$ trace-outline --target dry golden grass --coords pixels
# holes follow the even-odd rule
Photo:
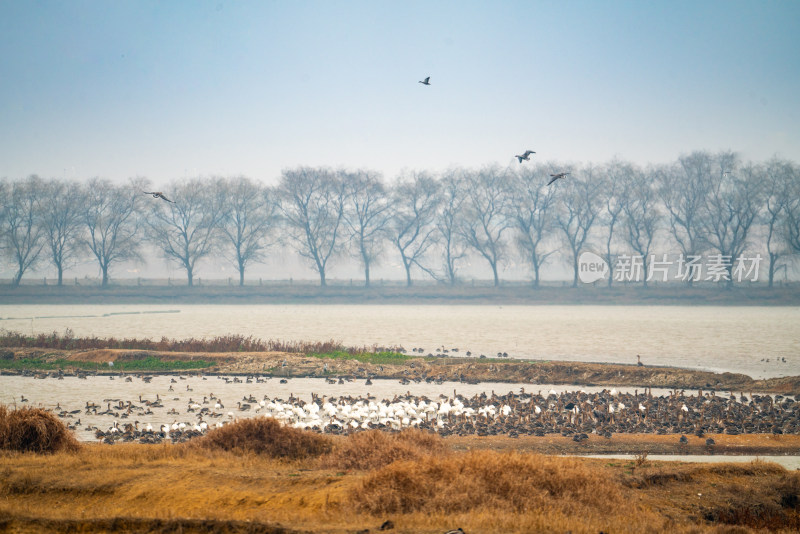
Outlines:
[[[23,452],[28,451],[39,453],[52,453],[62,451],[76,451],[79,447],[79,443],[72,434],[56,416],[40,408],[25,408],[9,410],[5,405],[0,405],[0,449],[19,451]]]
[[[193,443],[149,445],[133,444],[67,446],[49,454],[34,453],[53,440],[46,431],[24,441],[27,446],[0,451],[0,530],[14,532],[74,531],[79,532],[136,531],[165,532],[304,532],[337,533],[377,528],[385,519],[392,519],[397,532],[439,533],[459,525],[467,532],[505,533],[520,532],[692,532],[740,533],[757,531],[800,532],[800,473],[790,473],[776,464],[757,461],[746,464],[690,464],[635,461],[553,457],[528,452],[481,450],[454,452],[446,440],[417,430],[393,434],[370,432],[334,439],[282,426],[275,420],[261,419],[240,421]],[[64,426],[29,409],[9,411],[0,406],[0,431],[5,433],[11,418]]]
[[[332,452],[321,460],[323,466],[348,470],[360,470],[377,469],[399,460],[416,460],[428,455],[444,455],[448,453],[449,449],[442,438],[435,434],[417,429],[406,429],[398,433],[388,433],[377,430],[366,431],[351,435],[346,438],[339,440]]]
[[[299,459],[309,457],[316,457],[331,450],[331,440],[326,436],[304,431],[283,425],[275,419],[266,417],[256,418],[242,419],[221,428],[211,430],[204,436],[193,441],[190,445],[213,450],[234,451],[242,453],[251,452],[277,458]]]
[[[16,523],[18,530],[66,530],[102,532],[116,519],[115,530],[208,531],[276,531],[277,526],[316,532],[352,532],[366,528],[375,531],[384,520],[392,519],[398,532],[440,533],[460,525],[467,532],[746,532],[760,528],[789,532],[797,530],[799,477],[774,464],[756,462],[749,464],[685,464],[648,461],[638,468],[632,460],[611,464],[607,460],[551,457],[531,453],[479,451],[438,456],[426,455],[393,463],[376,470],[343,472],[321,466],[325,457],[297,460],[277,459],[260,453],[227,451],[184,445],[88,444],[75,453],[43,454],[0,452],[0,516]]]
[[[620,486],[603,470],[591,469],[579,460],[511,452],[476,451],[442,458],[432,457],[411,461],[397,462],[368,475],[354,495],[355,501],[361,509],[377,514],[394,513],[406,513],[415,511],[457,513],[483,508],[510,513],[517,513],[554,508],[559,511],[572,512],[582,508],[592,508],[604,513],[620,506],[622,499]]]

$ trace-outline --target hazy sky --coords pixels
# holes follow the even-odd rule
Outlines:
[[[147,176],[157,184],[188,176],[242,174],[274,184],[282,169],[302,165],[374,169],[390,180],[405,168],[439,171],[451,166],[479,167],[490,163],[510,164],[514,154],[533,148],[541,161],[602,162],[617,156],[640,163],[669,161],[694,149],[737,150],[744,159],[765,160],[775,154],[800,162],[800,1],[571,1],[567,2],[301,1],[42,1],[0,0],[0,177],[21,178],[29,174],[70,178]],[[416,83],[430,75],[431,87]]]

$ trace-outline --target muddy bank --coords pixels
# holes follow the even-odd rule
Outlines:
[[[790,435],[750,434],[746,435],[708,434],[701,438],[693,435],[687,435],[687,443],[680,443],[680,435],[628,434],[615,434],[610,438],[592,435],[589,439],[577,442],[568,437],[556,435],[511,437],[507,436],[449,436],[443,439],[453,451],[480,450],[486,449],[500,451],[509,450],[524,451],[545,454],[572,455],[589,455],[622,454],[639,455],[646,453],[657,459],[657,455],[780,456],[800,456],[800,436]],[[715,442],[713,446],[707,445],[707,438],[712,438]]]
[[[104,349],[73,351],[23,348],[4,348],[2,357],[7,364],[2,373],[26,372],[44,374],[57,372],[40,366],[14,366],[8,363],[34,358],[46,364],[58,364],[66,373],[79,372],[110,374],[120,373],[118,364],[116,370],[108,362],[127,362],[152,358],[167,362],[206,362],[207,368],[188,370],[149,370],[140,372],[155,373],[185,373],[256,375],[269,375],[279,377],[314,377],[362,379],[373,378],[415,381],[500,382],[532,384],[555,384],[618,387],[649,387],[688,390],[699,389],[721,391],[770,393],[788,395],[800,395],[800,376],[759,379],[736,373],[721,373],[669,367],[626,365],[622,364],[502,359],[411,357],[401,364],[380,364],[360,361],[311,357],[303,354],[280,352],[220,353],[198,353]]]

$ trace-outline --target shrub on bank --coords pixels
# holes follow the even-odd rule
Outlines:
[[[514,452],[475,451],[470,453],[440,457],[429,455],[416,460],[396,462],[368,475],[352,495],[352,502],[362,510],[375,514],[408,513],[414,512],[456,514],[483,508],[514,513],[552,511],[564,514],[609,512],[622,502],[622,493],[618,483],[600,470],[591,468],[577,460]]]
[[[342,440],[324,460],[324,464],[334,468],[364,470],[377,469],[399,460],[415,460],[431,454],[445,455],[449,450],[440,436],[417,429],[407,429],[397,433],[390,433],[379,430],[371,430],[352,434]]]
[[[23,452],[52,453],[63,451],[75,451],[79,449],[80,445],[73,435],[57,417],[51,413],[39,408],[25,408],[9,410],[6,406],[0,404],[0,449]]]
[[[257,417],[240,420],[210,431],[204,436],[196,440],[196,445],[205,449],[257,453],[276,458],[299,459],[319,456],[331,450],[331,441],[329,437],[307,431],[285,426],[275,419],[264,417]]]

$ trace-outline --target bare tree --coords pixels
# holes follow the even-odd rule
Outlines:
[[[39,201],[42,216],[41,220],[45,241],[50,253],[50,260],[57,270],[57,282],[59,286],[63,285],[63,273],[66,268],[74,263],[85,245],[81,233],[84,229],[81,209],[83,205],[83,192],[80,185],[76,182],[66,182],[55,179],[51,179],[43,183],[43,191]]]
[[[593,181],[594,171],[592,167],[587,167],[569,178],[553,183],[553,187],[559,187],[559,201],[557,205],[555,221],[557,228],[561,230],[562,236],[570,251],[574,274],[572,287],[577,287],[578,281],[578,262],[579,256],[585,246],[602,207],[601,200],[596,193],[596,185]]]
[[[600,178],[600,187],[596,190],[604,205],[600,216],[600,220],[606,229],[604,259],[609,266],[608,287],[613,285],[613,267],[617,256],[612,249],[615,238],[615,231],[622,215],[624,205],[623,201],[625,183],[631,180],[634,173],[634,167],[631,163],[615,160],[605,167]]]
[[[326,287],[326,270],[328,261],[341,247],[341,231],[344,209],[345,192],[342,179],[339,175],[328,170],[301,167],[293,170],[284,170],[279,188],[281,201],[281,211],[288,225],[291,236],[300,255],[310,260],[314,269],[318,272],[321,286]]]
[[[87,183],[83,190],[84,201],[82,219],[87,231],[85,238],[86,244],[98,262],[102,278],[102,287],[108,286],[110,268],[113,264],[128,260],[137,260],[141,258],[139,252],[142,240],[140,234],[140,220],[137,215],[137,209],[142,196],[141,191],[145,182],[132,180],[128,186],[119,186],[106,179],[94,178]]]
[[[518,172],[510,172],[510,186],[508,208],[508,215],[512,225],[516,230],[516,240],[523,257],[532,267],[534,276],[533,287],[539,287],[540,281],[540,269],[544,262],[557,250],[553,249],[546,251],[542,250],[544,243],[552,234],[553,230],[555,197],[553,188],[544,185],[547,173],[544,167],[538,166],[532,169],[524,168]]]
[[[10,185],[6,179],[0,179],[0,260],[5,261],[5,251],[7,247],[7,239],[6,241],[7,230],[5,221],[8,208],[11,204],[10,193]]]
[[[728,288],[733,284],[733,266],[748,244],[749,233],[762,205],[762,189],[755,165],[747,165],[737,170],[731,161],[719,166],[719,171],[710,181],[710,190],[704,207],[703,228],[707,240],[712,249],[716,250],[725,264]]]
[[[624,189],[621,193],[621,199],[626,241],[630,246],[642,259],[642,272],[643,286],[647,288],[649,260],[651,250],[658,227],[660,216],[657,205],[657,193],[650,175],[638,169],[634,169],[632,173],[625,179]]]
[[[763,192],[765,204],[761,219],[766,228],[767,234],[765,244],[769,258],[768,271],[768,286],[772,288],[776,269],[779,259],[788,252],[789,246],[787,236],[784,231],[786,229],[785,220],[787,216],[787,211],[792,200],[792,180],[796,181],[798,176],[796,167],[790,162],[773,158],[765,167],[760,169],[760,179],[764,188]]]
[[[277,221],[277,202],[271,189],[263,186],[246,177],[237,177],[226,180],[223,185],[224,191],[222,205],[221,221],[219,226],[233,262],[239,272],[239,285],[243,287],[246,267],[249,263],[263,261],[266,251],[271,244],[269,239],[270,233]]]
[[[344,178],[347,191],[347,199],[344,212],[344,219],[350,231],[352,241],[357,251],[357,255],[364,269],[365,287],[370,287],[370,266],[381,254],[386,235],[386,228],[391,215],[388,194],[379,174],[368,171],[358,170],[359,171],[344,173]]]
[[[706,152],[695,152],[687,156],[682,156],[676,165],[657,170],[656,173],[659,195],[667,212],[671,237],[675,240],[685,258],[698,255],[706,249],[707,241],[703,232],[704,227],[702,219],[704,205],[708,196],[715,158]],[[688,277],[688,284],[692,285],[693,277]]]
[[[796,165],[793,165],[793,170],[792,177],[790,181],[788,199],[785,209],[785,221],[783,229],[785,238],[791,250],[795,253],[800,253],[800,174]]]
[[[2,212],[3,218],[2,223],[3,229],[2,233],[5,249],[10,251],[10,262],[16,270],[12,280],[12,285],[19,285],[25,272],[36,265],[44,245],[43,234],[41,223],[41,214],[38,201],[42,194],[43,182],[38,176],[32,175],[26,179],[13,182],[7,186],[7,204]]]
[[[465,199],[465,186],[459,171],[452,170],[445,174],[440,183],[440,200],[435,220],[438,240],[442,248],[442,255],[444,275],[443,277],[449,285],[454,286],[457,281],[457,262],[466,256],[466,247],[458,231],[462,224],[463,210]]]
[[[192,287],[198,261],[210,254],[219,243],[219,228],[223,213],[224,186],[221,179],[214,178],[208,179],[194,178],[172,183],[169,188],[169,196],[173,202],[166,202],[157,199],[151,203],[147,218],[148,233],[150,240],[162,253],[167,260],[175,262],[186,270],[188,285]]]
[[[506,206],[509,198],[506,185],[508,179],[506,171],[496,167],[488,167],[478,172],[467,174],[465,182],[466,188],[465,216],[462,220],[460,232],[466,243],[483,257],[489,264],[492,270],[494,285],[499,286],[498,264],[505,257],[506,245],[502,235],[509,227],[509,221],[506,216]]]
[[[412,285],[411,269],[414,265],[435,278],[433,271],[422,264],[422,259],[435,240],[435,218],[438,200],[438,182],[425,173],[416,173],[410,178],[403,179],[393,188],[392,201],[393,213],[388,226],[390,239],[398,250],[406,273],[407,287]]]

